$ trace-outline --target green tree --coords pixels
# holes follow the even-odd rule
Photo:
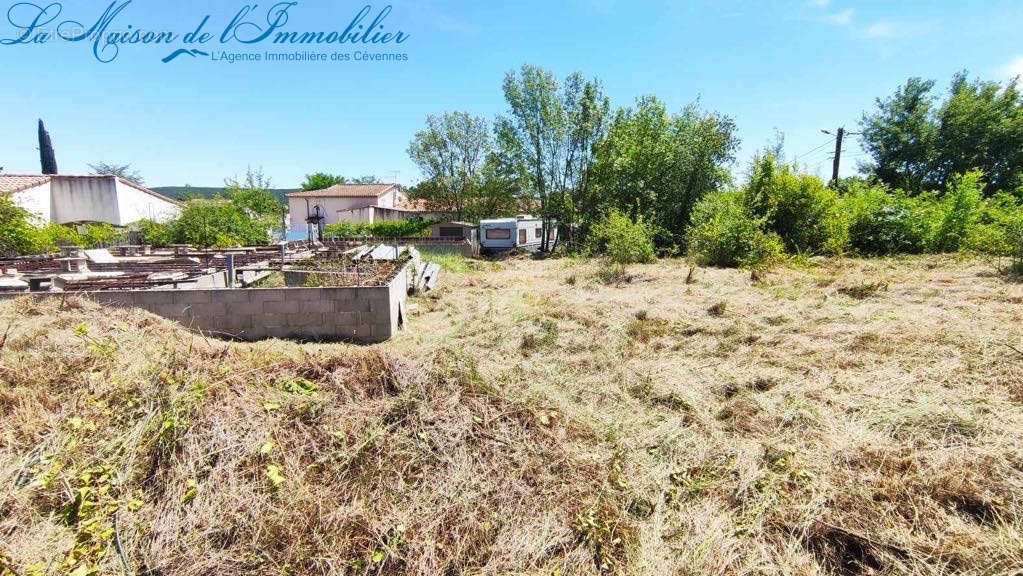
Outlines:
[[[529,193],[536,200],[545,229],[541,249],[548,252],[554,248],[549,242],[550,235],[546,231],[556,220],[570,228],[575,218],[575,200],[586,194],[586,173],[592,160],[592,147],[603,135],[610,106],[597,80],[585,81],[580,73],[573,73],[562,83],[549,71],[528,64],[522,66],[519,72],[509,72],[504,79],[503,92],[509,108],[507,116],[499,117],[496,124],[497,148],[509,161],[520,163],[529,177]]]
[[[105,175],[114,175],[136,184],[140,186],[144,186],[144,179],[138,171],[132,169],[131,164],[111,164],[102,162],[88,165],[94,174]]]
[[[283,203],[270,191],[271,180],[263,174],[262,169],[247,168],[246,176],[240,181],[236,178],[226,179],[224,193],[229,200],[240,208],[251,211],[255,216],[264,217],[279,217],[284,208]]]
[[[864,147],[874,160],[862,166],[862,170],[872,172],[889,187],[917,194],[925,190],[944,190],[956,175],[979,169],[986,174],[985,194],[989,196],[998,190],[1007,191],[1019,190],[1023,183],[1023,100],[1015,79],[1003,85],[997,82],[969,81],[965,72],[954,76],[947,100],[937,105],[931,93],[935,82],[912,77],[888,99],[878,99],[876,110],[864,115],[861,121]]]
[[[987,192],[998,190],[1011,190],[1023,184],[1023,101],[1015,78],[1003,87],[998,82],[969,81],[964,71],[954,77],[948,98],[936,113],[940,124],[937,134],[939,144],[936,165],[940,181],[944,187],[949,185],[955,175],[979,169],[985,174]]]
[[[44,174],[58,174],[58,169],[51,138],[48,132],[45,128],[43,121],[39,118],[38,125],[38,140],[41,164],[41,172]]]
[[[456,219],[463,220],[468,212],[475,212],[474,201],[483,189],[483,169],[490,150],[489,126],[485,118],[474,116],[466,112],[454,111],[438,116],[427,116],[426,127],[415,134],[408,148],[408,154],[419,167],[426,181],[414,189],[414,197],[424,200],[430,209],[453,213]]]
[[[321,172],[317,172],[312,174],[307,174],[305,180],[301,185],[301,190],[306,191],[321,190],[329,188],[335,185],[347,183],[347,179],[343,176]]]
[[[934,184],[938,126],[933,116],[933,97],[931,93],[934,86],[934,81],[912,77],[888,99],[877,99],[875,112],[863,114],[860,124],[864,147],[874,162],[862,165],[863,170],[873,172],[882,181],[892,187],[915,192],[919,192]]]
[[[189,200],[183,207],[179,216],[171,225],[176,243],[186,243],[204,247],[223,247],[237,245],[254,245],[265,244],[269,241],[268,228],[263,221],[253,216],[243,208],[229,200],[219,198],[208,200]]]
[[[579,204],[584,227],[611,209],[623,211],[637,218],[641,217],[655,229],[659,249],[669,250],[682,243],[694,204],[708,192],[722,188],[731,181],[727,165],[732,162],[739,143],[734,134],[736,124],[729,118],[716,113],[701,111],[695,103],[685,107],[680,114],[669,114],[665,106],[654,95],[638,98],[634,108],[618,110],[607,134],[595,147],[595,160],[592,166],[588,191]]]

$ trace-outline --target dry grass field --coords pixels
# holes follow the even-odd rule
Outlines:
[[[1019,574],[1023,563],[1023,287],[982,260],[922,257],[879,260],[823,259],[758,275],[735,270],[691,269],[682,260],[632,267],[630,282],[615,287],[599,283],[597,262],[569,259],[451,264],[437,292],[410,301],[409,328],[396,339],[375,347],[274,342],[243,344],[209,340],[142,312],[104,309],[80,299],[0,302],[0,330],[9,325],[0,356],[0,574],[160,574]]]

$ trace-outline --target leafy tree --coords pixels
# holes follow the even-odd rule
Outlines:
[[[233,203],[240,208],[251,211],[256,216],[277,218],[284,209],[284,205],[274,194],[270,192],[271,180],[263,174],[262,169],[253,170],[250,166],[247,170],[245,178],[240,181],[235,178],[225,180],[225,195]]]
[[[685,231],[694,204],[705,194],[729,184],[730,178],[726,165],[733,161],[738,142],[733,121],[722,115],[702,111],[693,103],[677,114],[669,114],[665,106],[654,96],[638,98],[635,108],[618,110],[605,138],[595,145],[595,160],[590,171],[590,186],[578,206],[583,214],[583,225],[611,209],[623,211],[637,218],[641,217],[657,230],[658,248],[668,251],[684,241]]]
[[[377,176],[371,175],[366,176],[362,176],[351,180],[351,183],[356,184],[376,184],[381,182]]]
[[[408,154],[419,167],[426,181],[415,189],[415,197],[423,199],[431,209],[452,212],[458,220],[464,219],[467,213],[474,210],[472,205],[482,189],[483,167],[490,151],[489,127],[486,119],[463,112],[456,111],[437,116],[427,116],[426,127],[415,134],[408,148]]]
[[[306,191],[321,190],[326,189],[338,184],[343,184],[348,181],[345,177],[322,172],[317,172],[312,174],[307,174],[305,180],[301,185],[301,190]]]
[[[58,174],[58,169],[54,151],[50,135],[46,130],[43,122],[40,118],[38,122],[38,136],[41,166],[41,170],[43,174]]]
[[[545,230],[541,250],[548,251],[553,249],[546,231],[557,219],[570,228],[575,218],[574,202],[586,193],[586,172],[592,160],[592,145],[603,136],[610,105],[597,80],[585,81],[580,73],[573,73],[560,84],[553,73],[531,65],[523,65],[518,73],[508,72],[502,89],[509,108],[508,116],[498,118],[495,130],[499,152],[511,161],[521,163],[529,177],[529,191],[538,203]]]
[[[863,165],[863,169],[874,172],[888,186],[918,193],[934,183],[934,163],[937,152],[937,126],[933,116],[933,97],[931,93],[935,81],[912,77],[891,98],[876,100],[876,111],[863,115],[860,123],[864,147],[873,159],[873,163]]]
[[[103,175],[114,175],[134,183],[140,186],[144,186],[144,179],[138,171],[132,169],[131,164],[124,164],[122,165],[101,162],[89,165],[93,173]]]
[[[233,202],[223,199],[191,200],[186,202],[179,216],[171,225],[176,243],[185,243],[205,247],[223,247],[237,245],[254,245],[265,244],[269,241],[268,228],[260,219],[254,218],[244,209]]]
[[[948,98],[937,106],[931,93],[935,82],[912,77],[888,99],[878,99],[876,110],[863,116],[861,123],[864,147],[873,158],[872,162],[861,166],[862,170],[872,172],[889,187],[915,194],[925,190],[943,190],[950,184],[953,177],[979,168],[987,175],[986,194],[990,195],[999,190],[1011,191],[1023,185],[1023,100],[1014,78],[1004,86],[996,82],[968,81],[965,71],[954,76]]]
[[[1023,97],[1018,90],[1016,78],[1003,87],[998,82],[968,81],[965,72],[954,77],[948,98],[937,112],[939,149],[936,160],[936,167],[941,185],[950,185],[955,175],[978,169],[983,172],[987,181],[986,190],[1011,190],[1023,184]]]

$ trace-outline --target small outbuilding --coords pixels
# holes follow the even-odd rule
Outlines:
[[[430,228],[430,237],[451,240],[464,240],[474,244],[478,242],[478,226],[469,222],[455,221],[448,221],[435,224]]]

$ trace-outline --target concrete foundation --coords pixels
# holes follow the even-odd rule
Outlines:
[[[101,303],[117,306],[136,307],[178,322],[191,329],[217,336],[251,341],[274,338],[314,341],[348,341],[360,343],[376,343],[388,340],[404,325],[409,269],[406,265],[386,286],[358,287],[235,289],[198,288],[170,290],[102,291],[79,293]],[[49,293],[44,296],[61,297],[61,293]]]

